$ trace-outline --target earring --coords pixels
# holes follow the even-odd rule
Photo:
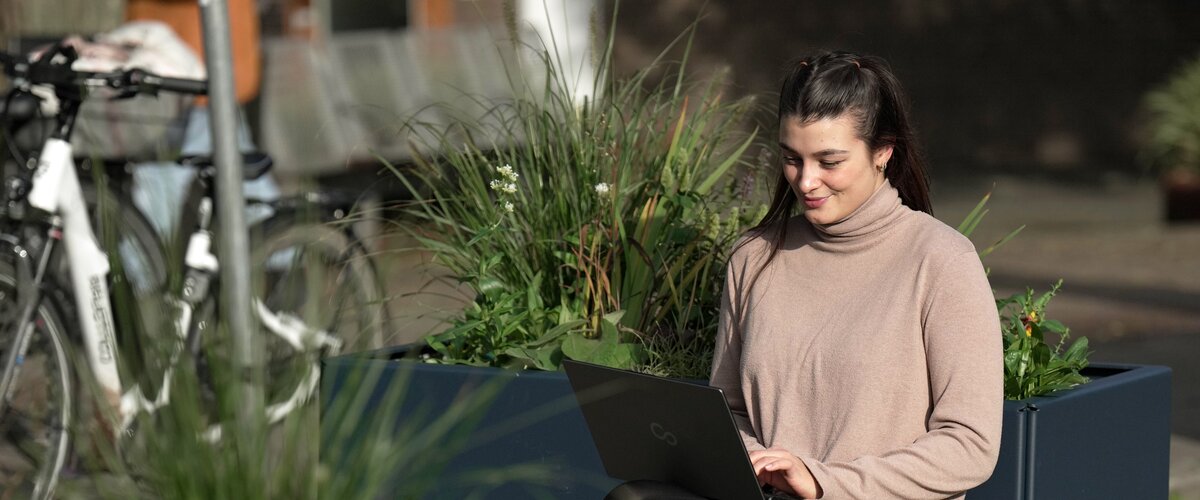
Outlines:
[[[877,165],[876,167],[879,172],[883,172],[886,166],[887,165]]]

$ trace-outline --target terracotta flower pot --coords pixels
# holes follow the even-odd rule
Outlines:
[[[1165,214],[1167,222],[1191,222],[1200,221],[1200,170],[1196,169],[1177,168],[1168,171],[1161,177],[1161,185],[1163,190],[1165,205]]]

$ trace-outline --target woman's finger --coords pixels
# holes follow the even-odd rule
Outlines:
[[[765,465],[765,470],[770,471],[783,472],[793,468],[794,464],[791,460],[777,460]]]
[[[781,458],[779,455],[762,453],[753,458],[752,459],[752,464],[756,473],[760,472],[764,468],[766,464]]]

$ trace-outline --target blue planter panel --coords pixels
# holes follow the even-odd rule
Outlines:
[[[479,498],[492,499],[535,498],[544,494],[549,498],[597,500],[619,483],[606,475],[565,374],[545,372],[519,372],[490,368],[425,364],[412,361],[386,359],[404,352],[403,348],[374,352],[364,356],[346,356],[327,360],[322,392],[322,407],[327,409],[331,395],[340,392],[353,371],[375,366],[383,370],[384,375],[368,408],[377,407],[384,394],[393,385],[406,384],[397,430],[414,419],[424,424],[444,413],[459,399],[470,396],[489,384],[502,384],[494,400],[484,408],[479,424],[460,437],[465,446],[453,452],[454,456],[440,473],[438,482],[425,498]],[[481,473],[504,477],[507,468],[537,466],[548,482],[518,482],[491,488],[481,487],[477,478]],[[405,481],[398,474],[393,481]]]
[[[967,495],[970,500],[1011,500],[1020,498],[1023,490],[1025,441],[1026,403],[1018,401],[1004,401],[1001,443],[998,461],[992,476],[981,485],[971,490]]]
[[[1160,366],[1098,365],[1084,372],[1094,380],[1058,396],[1029,399],[1027,487],[1025,499],[1038,500],[1105,498],[1130,498],[1163,499],[1168,497],[1170,438],[1170,369]]]
[[[1050,396],[1005,402],[1000,457],[994,474],[988,481],[967,493],[971,500],[1044,500],[1110,498],[1168,498],[1170,423],[1170,369],[1159,366],[1096,364],[1083,372],[1092,381],[1078,387]]]
[[[1004,403],[1000,458],[991,479],[967,493],[972,500],[1107,498],[1167,498],[1169,460],[1170,370],[1161,366],[1095,365],[1085,372],[1093,381],[1057,395]],[[507,467],[534,464],[549,470],[550,484],[506,484],[474,498],[501,499],[535,497],[535,491],[560,499],[599,499],[619,483],[606,475],[564,373],[516,372],[499,369],[425,364],[394,359],[410,348],[400,347],[363,354],[327,359],[322,391],[323,410],[353,370],[377,366],[385,372],[383,382],[376,390],[375,401],[394,384],[408,384],[397,428],[405,424],[405,418],[437,418],[463,396],[473,394],[488,383],[504,384],[476,427],[464,437],[468,447],[458,452],[438,477],[442,478],[426,498],[464,498],[477,491],[477,484],[458,480],[477,472],[502,472]]]

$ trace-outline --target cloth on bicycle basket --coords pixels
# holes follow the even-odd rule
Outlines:
[[[140,96],[112,100],[113,93],[97,92],[83,102],[72,139],[77,156],[138,161],[147,161],[174,157],[182,144],[186,121],[194,97],[164,91],[157,96]],[[162,76],[197,79],[205,78],[204,66],[194,52],[166,24],[155,21],[134,21],[94,37],[94,42],[75,38],[68,41],[77,47],[80,57],[71,67],[79,71],[107,72],[137,67]],[[57,112],[58,103],[51,92],[41,92],[43,113],[50,118]],[[46,129],[34,126],[25,128],[21,143],[37,144]]]

